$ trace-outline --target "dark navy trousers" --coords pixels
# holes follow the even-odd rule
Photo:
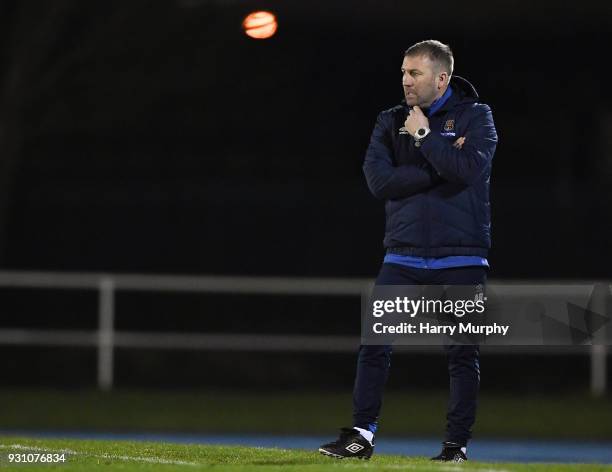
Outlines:
[[[447,354],[450,383],[450,391],[447,414],[446,440],[466,445],[471,436],[471,429],[475,419],[480,378],[479,355],[479,347],[474,345],[444,345]],[[391,345],[362,345],[359,349],[357,368],[353,396],[353,425],[365,429],[376,430],[382,404],[383,390],[388,377],[392,350]],[[485,285],[487,268],[475,266],[444,269],[425,269],[413,268],[395,264],[383,264],[376,281],[377,285]]]

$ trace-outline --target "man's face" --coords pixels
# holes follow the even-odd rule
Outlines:
[[[447,74],[443,73],[443,79],[435,64],[426,56],[405,56],[402,65],[402,83],[407,104],[410,106],[428,107],[437,98],[442,95],[444,82]]]

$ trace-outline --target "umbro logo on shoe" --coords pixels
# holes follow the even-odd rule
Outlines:
[[[361,445],[357,443],[351,443],[351,444],[345,447],[345,449],[352,453],[356,453],[364,449],[364,446]]]
[[[363,437],[360,432],[353,428],[345,427],[340,430],[340,434],[338,439],[329,443],[324,444],[319,448],[319,452],[327,456],[339,459],[350,458],[367,460],[373,455],[374,446],[369,440]]]

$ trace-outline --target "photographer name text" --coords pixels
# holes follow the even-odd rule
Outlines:
[[[509,332],[509,325],[502,325],[495,323],[488,325],[480,325],[467,322],[462,322],[452,325],[440,325],[426,322],[414,323],[403,322],[396,325],[386,325],[382,323],[374,323],[372,328],[374,334],[419,334],[444,335],[453,336],[457,334],[501,335],[504,336]]]

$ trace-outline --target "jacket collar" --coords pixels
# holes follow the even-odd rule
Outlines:
[[[452,88],[449,83],[449,85],[443,95],[438,98],[439,99],[434,100],[430,106],[426,111],[427,116],[431,116],[441,109],[451,96],[453,92]]]
[[[453,95],[440,107],[438,111],[447,111],[459,104],[473,103],[479,100],[479,96],[473,85],[467,80],[459,76],[452,76],[449,87],[453,87]]]
[[[453,109],[457,104],[472,103],[478,101],[479,96],[475,88],[469,81],[462,77],[453,75],[450,82],[449,87],[452,91],[449,96],[433,114],[429,109],[426,116],[428,116]],[[409,108],[404,99],[401,104],[406,108]],[[441,97],[437,100],[440,100],[444,97]],[[437,104],[434,101],[434,106]]]

